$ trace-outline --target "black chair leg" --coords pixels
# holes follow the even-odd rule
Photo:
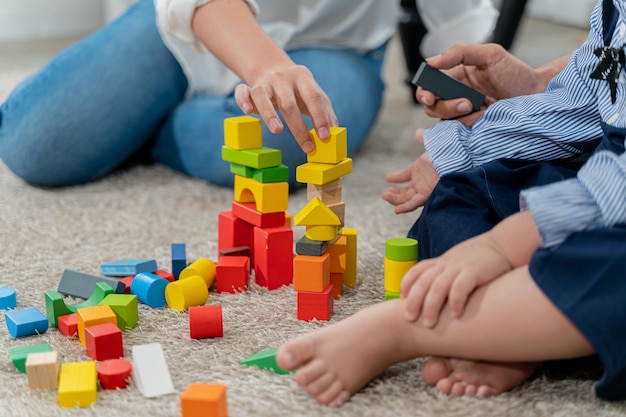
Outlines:
[[[527,0],[503,0],[500,10],[500,15],[495,26],[492,38],[493,42],[499,44],[508,50],[511,48],[526,6]]]
[[[419,66],[424,59],[419,50],[423,38],[427,32],[427,30],[420,17],[417,8],[415,0],[401,0],[401,14],[398,25],[398,32],[400,39],[407,69],[407,74],[405,82],[411,89],[413,102],[417,102],[415,93],[417,88],[411,81]]]

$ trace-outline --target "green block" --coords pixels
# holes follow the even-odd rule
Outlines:
[[[271,167],[260,169],[254,169],[252,172],[252,178],[253,178],[262,183],[288,182],[289,176],[289,170],[287,166],[283,164]]]
[[[385,293],[385,301],[400,298],[400,293],[387,291]]]
[[[418,254],[417,255],[418,245],[417,240],[410,238],[393,238],[386,240],[385,257],[390,260],[403,262],[408,261],[417,260]]]
[[[26,373],[26,368],[25,363],[28,355],[32,353],[48,352],[52,351],[51,345],[47,343],[35,344],[37,345],[24,346],[9,348],[8,352],[12,362],[17,369],[22,373]]]
[[[136,295],[132,294],[108,294],[98,305],[109,305],[117,317],[117,327],[124,332],[135,327],[135,326],[138,321],[138,300]]]
[[[115,293],[115,292],[111,286],[105,282],[99,282],[95,286],[91,296],[87,300],[82,303],[74,305],[67,305],[61,295],[57,291],[51,290],[46,292],[45,295],[46,315],[51,326],[58,327],[58,317],[61,316],[76,313],[79,308],[90,307],[98,305],[107,295]]]
[[[275,358],[278,348],[274,348],[268,350],[262,351],[252,355],[245,359],[240,362],[241,364],[249,366],[255,366],[261,369],[267,369],[279,374],[289,374],[293,371],[286,371],[279,367],[276,362]]]
[[[245,150],[237,150],[224,145],[222,148],[222,159],[225,161],[257,169],[265,168],[280,165],[282,161],[282,155],[280,150],[265,147]]]
[[[234,163],[230,163],[230,172],[233,174],[248,178],[252,178],[253,176],[254,169],[246,166]]]

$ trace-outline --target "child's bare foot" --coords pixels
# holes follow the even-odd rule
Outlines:
[[[410,346],[414,345],[414,341],[401,336],[409,333],[398,328],[407,324],[402,318],[402,310],[390,301],[365,309],[346,319],[311,333],[299,337],[287,343],[280,348],[276,357],[278,365],[287,370],[298,369],[295,375],[296,382],[305,388],[307,392],[321,403],[336,407],[348,400],[352,395],[393,364],[413,357]]]
[[[529,378],[538,367],[538,363],[509,363],[487,362],[476,362],[467,360],[433,357],[425,365],[422,372],[423,380],[430,385],[434,385],[439,392],[455,396],[471,396],[486,397],[508,391]]]

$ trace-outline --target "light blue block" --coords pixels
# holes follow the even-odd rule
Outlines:
[[[165,293],[165,289],[169,282],[168,280],[151,273],[143,272],[138,274],[133,278],[130,289],[131,293],[137,295],[138,301],[139,301],[153,308],[160,308],[166,306]]]
[[[126,277],[127,276],[135,275],[142,272],[148,272],[152,273],[157,271],[157,262],[153,259],[124,259],[103,263],[101,265],[101,273],[106,276]]]
[[[5,321],[10,335],[15,338],[45,333],[48,329],[48,325],[49,325],[47,317],[34,307],[17,310],[12,310],[5,313]]]
[[[0,310],[12,309],[16,308],[16,292],[14,288],[8,287],[0,287]]]

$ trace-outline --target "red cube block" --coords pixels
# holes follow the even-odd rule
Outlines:
[[[87,354],[90,358],[99,361],[110,359],[116,359],[123,356],[123,342],[121,330],[115,325],[111,323],[102,323],[85,328],[85,342]]]
[[[223,256],[218,261],[216,268],[216,289],[218,293],[224,292],[233,293],[241,292],[247,290],[250,274],[250,259],[246,256]]]
[[[63,316],[59,316],[57,320],[57,327],[61,333],[68,337],[77,337],[78,333],[78,324],[77,313],[65,315]]]
[[[325,291],[321,293],[317,292],[297,292],[297,318],[300,320],[309,321],[314,319],[328,321],[332,317],[334,304],[334,296],[333,285],[329,285]]]

